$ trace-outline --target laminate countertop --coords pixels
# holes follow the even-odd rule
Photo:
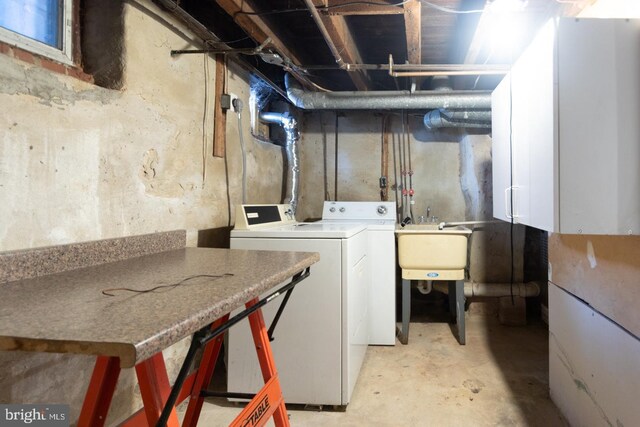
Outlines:
[[[175,343],[295,275],[319,260],[319,254],[315,253],[196,248],[184,248],[28,279],[0,283],[0,350],[52,352],[114,356],[119,357],[122,368],[131,367]],[[304,280],[297,286],[305,286]]]

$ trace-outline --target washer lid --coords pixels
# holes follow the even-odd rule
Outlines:
[[[367,225],[360,223],[326,223],[322,222],[308,223],[303,222],[290,225],[273,227],[256,230],[231,230],[231,238],[270,238],[303,239],[343,239],[351,237],[365,230]]]

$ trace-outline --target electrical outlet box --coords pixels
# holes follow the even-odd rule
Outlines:
[[[220,103],[222,110],[229,110],[231,107],[231,95],[227,94],[222,94],[220,98]]]

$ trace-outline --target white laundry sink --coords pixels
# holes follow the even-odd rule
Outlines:
[[[414,280],[464,280],[464,270],[467,264],[467,246],[468,238],[472,231],[467,228],[460,226],[439,230],[437,224],[413,224],[402,227],[398,226],[395,231],[398,241],[398,257],[403,279]]]

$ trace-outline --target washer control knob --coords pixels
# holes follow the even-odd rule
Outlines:
[[[377,213],[382,216],[383,214],[384,216],[387,212],[387,207],[383,205],[379,205],[377,209]]]
[[[335,207],[332,207],[328,210],[333,213],[333,211],[334,213],[336,209],[335,208]]]
[[[344,213],[346,209],[344,208],[346,207],[342,207],[338,210],[342,213]]]

